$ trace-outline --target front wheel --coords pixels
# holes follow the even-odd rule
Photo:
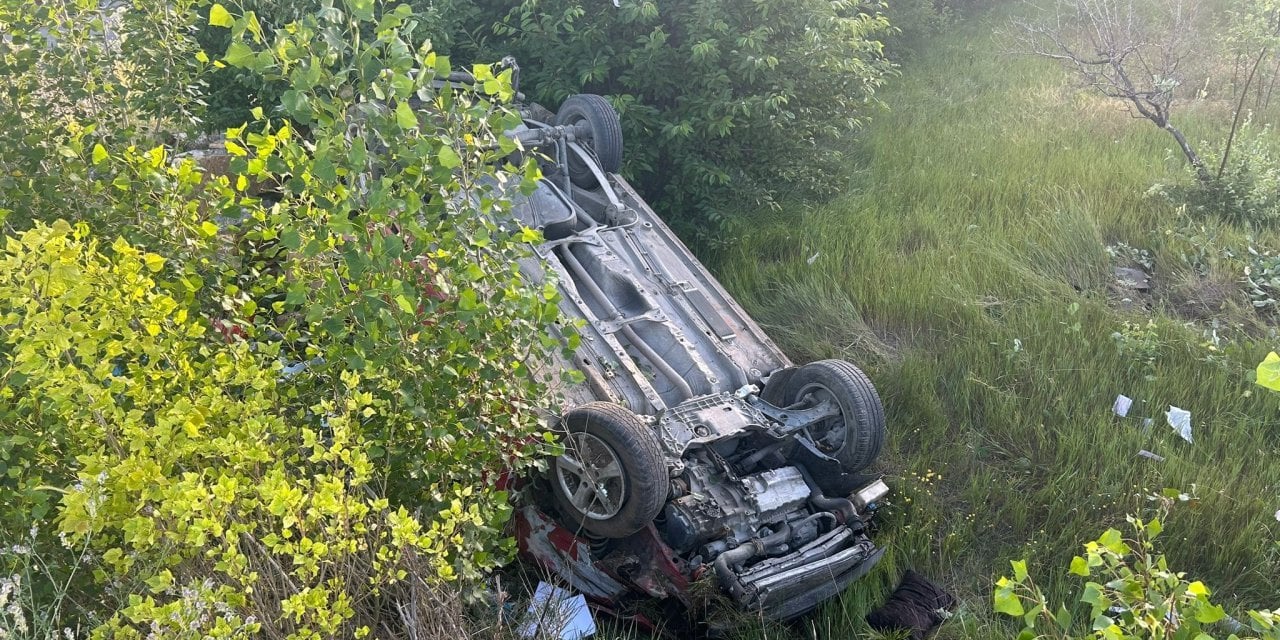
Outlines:
[[[658,437],[635,414],[616,404],[597,402],[581,406],[567,413],[562,421],[564,453],[553,461],[551,472],[551,482],[556,503],[560,511],[570,522],[595,535],[610,538],[626,537],[649,524],[661,511],[669,492],[669,478]]]
[[[809,397],[816,402],[830,400],[839,407],[839,415],[825,419],[809,428],[809,433],[819,450],[837,460],[847,473],[855,473],[869,466],[881,452],[885,437],[885,421],[882,403],[872,383],[860,369],[845,360],[820,360],[797,368],[790,375],[780,378],[776,384],[768,384],[761,397],[772,404],[784,407],[794,405]]]

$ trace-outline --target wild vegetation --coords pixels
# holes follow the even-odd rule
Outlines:
[[[511,55],[521,65],[520,88],[533,100],[554,108],[570,95],[583,92],[608,95],[620,113],[627,146],[624,172],[658,210],[672,212],[671,223],[706,242],[713,241],[731,213],[786,197],[825,196],[838,192],[846,148],[879,104],[875,93],[893,72],[880,41],[892,32],[879,2],[792,0],[759,3],[753,0],[645,1],[620,3],[573,0],[534,0],[518,3],[484,0],[410,1],[430,18],[423,28],[441,50],[459,59],[497,60]],[[285,88],[242,72],[223,70],[211,77],[214,121],[232,127],[251,105],[274,101]],[[245,8],[256,11],[267,32],[322,5],[319,1],[244,0]],[[210,54],[225,47],[225,34],[214,33],[201,36]]]
[[[888,405],[892,439],[880,464],[896,493],[880,516],[877,540],[891,549],[877,571],[795,629],[744,621],[734,632],[745,637],[853,637],[905,567],[916,567],[955,591],[963,603],[939,638],[1048,637],[1098,637],[1152,637],[1187,613],[1183,633],[1228,634],[1227,614],[1274,636],[1280,556],[1280,396],[1253,384],[1254,366],[1273,350],[1280,311],[1280,147],[1272,98],[1280,69],[1272,1],[1206,3],[1185,75],[1147,90],[1204,162],[1188,165],[1185,148],[1056,64],[1019,49],[1012,17],[1033,18],[1023,7],[909,0],[885,6],[839,2],[525,2],[515,6],[459,0],[397,8],[370,1],[139,2],[128,11],[103,10],[92,0],[1,1],[0,208],[6,236],[0,276],[0,637],[144,637],[460,637],[481,632],[446,581],[470,585],[509,557],[506,494],[488,489],[500,471],[534,464],[545,390],[524,367],[549,347],[541,327],[555,318],[553,293],[521,285],[512,264],[532,235],[503,217],[504,199],[533,169],[502,165],[514,73],[479,63],[474,92],[438,90],[431,81],[469,61],[519,54],[522,90],[551,104],[582,88],[610,94],[627,123],[629,174],[712,258],[720,278],[798,361],[843,356],[868,368]],[[203,129],[226,130],[227,176],[217,177],[175,152]],[[1171,405],[1191,411],[1193,441],[1183,441],[1165,421]],[[1116,266],[1144,271],[1149,284],[1117,279]],[[1111,411],[1118,393],[1135,399],[1127,418]]]
[[[41,138],[8,162],[2,204],[9,216],[0,270],[0,438],[3,445],[0,637],[418,637],[454,625],[461,597],[450,581],[471,585],[511,556],[501,532],[511,508],[493,480],[529,467],[543,451],[538,412],[548,393],[525,367],[553,345],[544,327],[556,319],[555,293],[523,282],[515,267],[535,233],[505,217],[507,197],[520,184],[520,168],[498,162],[516,149],[500,132],[512,127],[510,75],[477,63],[475,87],[454,91],[433,83],[454,68],[414,34],[419,22],[407,8],[377,12],[371,3],[351,2],[265,34],[251,14],[161,2],[144,9],[101,9],[97,2],[3,3],[6,117],[30,121]],[[232,67],[287,84],[279,111],[256,110],[218,143],[227,164],[216,172],[162,144],[192,129],[163,97],[163,77],[135,83],[131,72],[196,78],[204,65]],[[183,38],[182,22],[198,20],[231,35],[225,54],[214,60]],[[138,20],[169,20],[171,42],[151,40]],[[28,130],[15,127],[3,132],[5,148],[20,149]],[[167,59],[158,69],[138,56]]]
[[[1077,578],[1066,573],[1073,556],[1108,526],[1127,531],[1126,515],[1150,519],[1151,495],[1173,487],[1188,497],[1171,508],[1158,543],[1170,566],[1212,589],[1213,601],[1243,621],[1245,608],[1276,608],[1275,576],[1280,573],[1276,395],[1253,384],[1254,368],[1275,345],[1273,299],[1254,283],[1269,282],[1280,232],[1263,218],[1240,219],[1227,209],[1181,198],[1194,177],[1171,136],[1133,117],[1118,103],[1081,84],[1053,61],[1018,54],[1008,7],[998,8],[927,42],[882,97],[888,105],[862,139],[848,195],[824,205],[755,212],[739,220],[736,245],[720,254],[715,269],[724,283],[798,360],[841,356],[866,365],[885,398],[893,433],[882,465],[897,493],[879,535],[893,547],[881,570],[813,623],[820,638],[860,634],[862,615],[886,593],[903,567],[913,566],[949,585],[964,601],[939,638],[1016,637],[993,610],[994,578],[1009,573],[1009,561],[1023,560],[1041,592],[1081,616]],[[1191,140],[1226,140],[1236,103],[1227,74],[1200,97],[1203,78],[1180,91],[1178,105]],[[1183,441],[1165,421],[1170,404],[1191,411],[1195,443]],[[1275,152],[1262,123],[1276,121],[1275,105],[1251,115],[1260,157]],[[1137,290],[1112,274],[1117,265],[1150,273],[1150,290]],[[1111,413],[1118,393],[1136,399],[1127,419]]]

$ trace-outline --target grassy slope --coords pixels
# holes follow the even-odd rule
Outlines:
[[[963,600],[960,622],[947,625],[941,638],[1008,637],[989,610],[991,585],[1014,558],[1029,557],[1033,575],[1059,598],[1069,596],[1065,567],[1081,545],[1147,503],[1142,496],[1168,486],[1195,492],[1200,502],[1174,511],[1162,540],[1174,566],[1208,582],[1229,605],[1280,605],[1280,522],[1280,421],[1277,398],[1251,384],[1251,369],[1279,340],[1251,340],[1239,332],[1216,353],[1202,346],[1205,323],[1187,324],[1203,299],[1220,318],[1256,323],[1239,293],[1215,297],[1240,274],[1211,260],[1208,279],[1198,276],[1182,258],[1213,238],[1226,245],[1243,242],[1243,230],[1191,220],[1175,208],[1143,195],[1154,183],[1177,180],[1183,173],[1168,136],[1090,94],[1075,90],[1058,68],[1042,61],[1001,56],[993,19],[957,30],[910,63],[886,99],[892,109],[872,123],[850,195],[822,208],[759,213],[744,221],[742,238],[716,265],[723,282],[798,360],[843,356],[865,366],[878,385],[889,413],[891,440],[882,463],[895,492],[879,539],[892,547],[881,572],[854,588],[814,622],[817,637],[855,637],[863,614],[905,567],[916,567],[949,586]],[[1157,288],[1143,309],[1120,311],[1106,246],[1120,241],[1154,252]],[[1186,444],[1163,421],[1169,403],[1192,411],[1196,443]],[[1111,334],[1135,322],[1152,362],[1120,349]],[[1110,415],[1111,402],[1119,392],[1137,399],[1132,415],[1156,417],[1153,429]],[[1192,139],[1213,133],[1203,125],[1223,120],[1212,105],[1199,105],[1187,121]],[[1137,456],[1144,447],[1168,458],[1160,464]],[[1276,247],[1274,233],[1258,239]]]

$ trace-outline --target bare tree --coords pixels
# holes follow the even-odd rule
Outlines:
[[[1062,62],[1103,95],[1125,101],[1132,115],[1150,121],[1171,135],[1202,182],[1211,181],[1211,175],[1204,162],[1171,119],[1176,92],[1185,78],[1185,67],[1196,51],[1195,37],[1200,6],[1199,0],[1049,0],[1053,7],[1042,12],[1038,19],[1019,21],[1017,25],[1024,47],[1032,53]]]

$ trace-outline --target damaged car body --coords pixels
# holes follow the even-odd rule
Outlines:
[[[794,366],[621,176],[622,135],[617,114],[605,99],[591,94],[567,98],[555,115],[536,105],[521,107],[526,125],[508,134],[543,155],[543,177],[532,194],[517,199],[514,212],[523,224],[541,231],[544,239],[521,267],[527,279],[556,282],[563,316],[580,323],[552,328],[563,337],[576,330],[580,338],[576,351],[547,364],[552,370],[578,370],[580,381],[558,389],[567,402],[558,429],[564,451],[534,483],[515,520],[520,551],[599,604],[614,607],[636,593],[691,604],[691,584],[706,577],[740,607],[780,621],[805,614],[867,573],[883,554],[867,534],[871,514],[888,489],[879,478],[862,474],[880,452],[885,435],[883,407],[873,385],[855,365],[835,359]]]

